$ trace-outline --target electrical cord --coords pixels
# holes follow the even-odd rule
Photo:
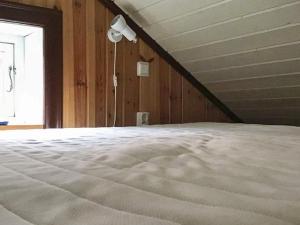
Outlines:
[[[114,94],[114,112],[113,127],[117,126],[116,125],[117,115],[117,85],[118,81],[117,83],[116,69],[116,65],[117,51],[117,44],[118,43],[114,42],[114,55],[113,72],[113,78]]]

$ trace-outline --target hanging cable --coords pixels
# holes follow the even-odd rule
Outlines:
[[[114,55],[113,72],[113,78],[114,94],[114,112],[113,127],[117,126],[116,125],[117,115],[117,85],[118,81],[117,83],[116,67],[117,51],[117,44],[118,43],[114,42]]]
[[[114,43],[114,67],[113,76],[114,96],[115,101],[114,104],[114,110],[113,127],[117,126],[116,125],[117,119],[117,81],[116,68],[117,42],[121,42],[123,35],[130,41],[136,43],[137,41],[136,33],[127,25],[125,18],[121,15],[117,15],[113,20],[111,24],[111,28],[107,31],[107,36],[110,41]]]

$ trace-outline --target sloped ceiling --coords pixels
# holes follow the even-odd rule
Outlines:
[[[243,120],[249,123],[282,124],[300,125],[300,0],[116,0],[115,2],[134,19],[137,23],[201,82]]]

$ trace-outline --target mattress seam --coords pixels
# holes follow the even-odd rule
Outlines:
[[[17,217],[26,222],[33,225],[38,225],[36,224],[31,221],[30,221],[27,219],[18,214],[12,210],[8,208],[7,209],[7,205],[6,207],[3,203],[0,203],[1,206],[9,212],[10,212]]]

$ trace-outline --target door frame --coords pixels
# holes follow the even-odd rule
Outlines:
[[[63,120],[63,45],[62,12],[56,9],[51,9],[9,2],[0,0],[0,21],[4,21],[37,26],[43,27],[44,33],[44,124],[44,128],[62,128],[63,123],[62,118]]]

